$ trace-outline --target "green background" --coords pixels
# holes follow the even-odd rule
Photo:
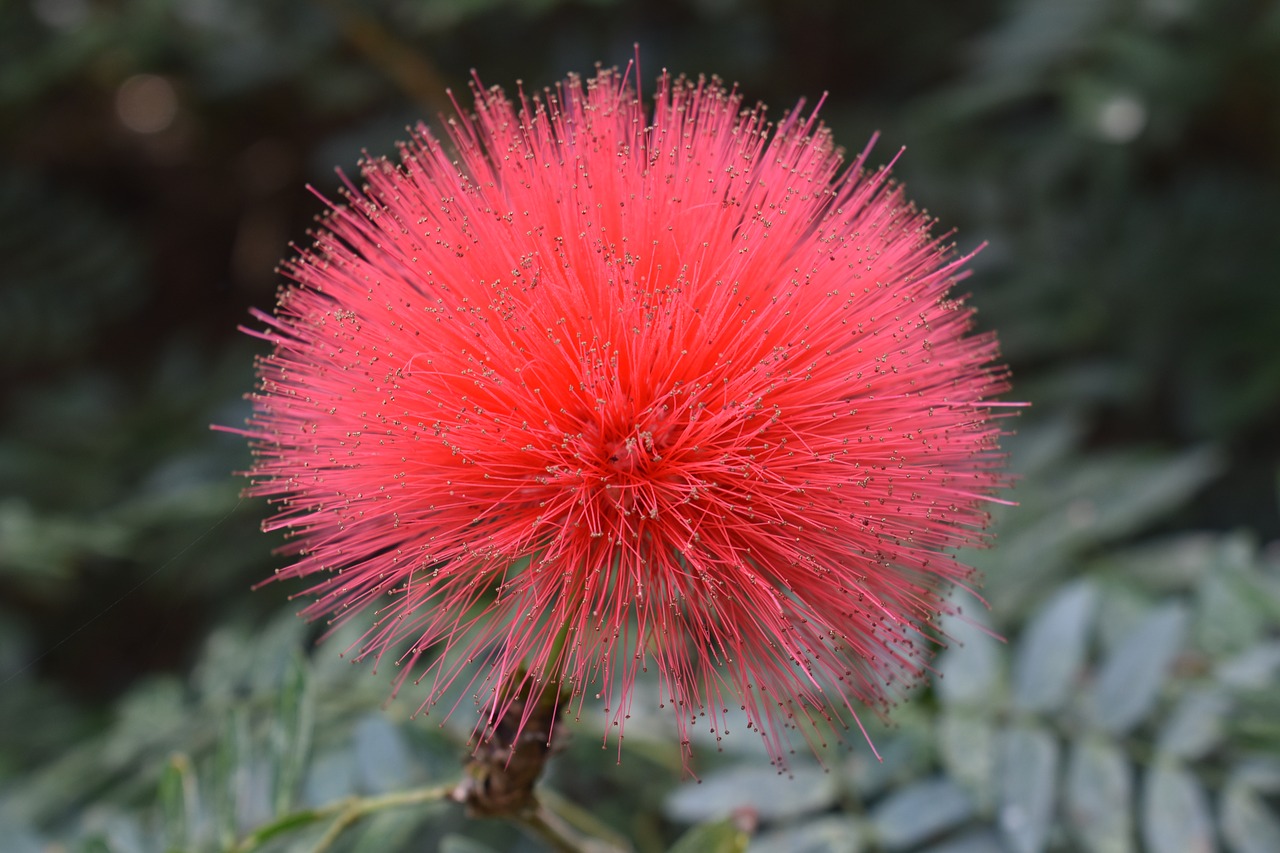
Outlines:
[[[989,606],[965,609],[1009,641],[977,633],[938,659],[939,677],[874,733],[882,764],[856,736],[817,766],[800,754],[793,779],[772,775],[749,736],[697,746],[701,786],[682,779],[670,724],[642,701],[620,767],[590,720],[572,729],[550,782],[645,850],[663,850],[691,826],[711,821],[687,850],[740,841],[718,818],[743,807],[757,819],[751,850],[1099,850],[1280,850],[1280,512],[1280,5],[1254,0],[982,0],[973,3],[744,0],[114,0],[2,0],[0,23],[0,845],[4,850],[214,850],[300,805],[453,779],[468,723],[409,722],[410,699],[382,708],[390,679],[338,661],[340,640],[316,649],[282,587],[249,588],[282,563],[257,527],[267,506],[237,498],[248,454],[241,439],[207,429],[244,420],[257,345],[235,327],[274,301],[275,265],[323,208],[306,184],[330,194],[363,151],[389,153],[408,125],[449,110],[445,87],[464,92],[473,67],[487,84],[537,88],[600,63],[626,65],[638,42],[646,87],[660,69],[721,75],[778,112],[828,92],[821,115],[851,151],[879,130],[874,163],[907,146],[896,173],[965,250],[986,242],[963,286],[1002,341],[1025,411],[1008,442],[1020,506],[997,513],[997,549],[966,556],[986,573]],[[470,821],[445,806],[385,813],[342,836],[338,849],[538,849],[508,826]],[[320,826],[275,841],[307,850]]]

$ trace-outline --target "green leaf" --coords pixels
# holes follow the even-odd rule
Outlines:
[[[856,750],[845,766],[845,782],[862,797],[870,798],[897,784],[915,779],[925,773],[934,764],[936,735],[932,721],[916,710],[919,705],[906,705],[893,720],[901,728],[873,736],[879,755],[879,760],[868,750]]]
[[[985,810],[993,803],[996,756],[996,732],[994,722],[985,715],[971,711],[945,709],[939,717],[937,738],[942,764],[951,778],[957,781],[973,795],[979,809]]]
[[[278,708],[272,727],[271,743],[276,768],[273,796],[276,815],[286,813],[295,803],[309,753],[314,723],[314,698],[310,688],[307,664],[301,654],[295,654],[293,662],[286,674],[281,690]]]
[[[1266,803],[1254,787],[1237,777],[1228,784],[1221,803],[1221,826],[1224,839],[1234,853],[1273,853],[1280,850],[1280,818]]]
[[[1042,728],[1019,727],[1005,733],[1001,738],[1000,755],[1001,806],[999,812],[999,824],[1007,841],[1016,853],[1035,853],[1044,849],[1047,843],[1054,808],[1059,748],[1056,739]]]
[[[1091,562],[1091,567],[1136,580],[1144,589],[1159,593],[1181,592],[1191,588],[1220,562],[1225,538],[1218,534],[1198,532],[1176,533],[1132,546],[1105,553]]]
[[[163,835],[165,848],[171,850],[184,850],[190,847],[192,819],[196,813],[196,782],[189,757],[177,753],[170,760],[160,777],[158,798],[162,819]]]
[[[935,664],[937,690],[943,702],[949,705],[987,705],[998,691],[1004,665],[1004,646],[992,633],[987,622],[985,606],[970,596],[961,596],[956,600],[964,607],[962,612],[945,616],[941,629],[949,641],[949,646],[939,656]]]
[[[1142,811],[1142,835],[1146,849],[1152,853],[1185,853],[1189,851],[1210,851],[1216,849],[1211,816],[1206,795],[1199,781],[1176,761],[1171,759],[1160,759],[1146,774]]]
[[[1111,583],[1101,589],[1100,601],[1094,630],[1101,656],[1111,655],[1128,640],[1129,636],[1153,610],[1154,606],[1150,597],[1137,589],[1125,584]]]
[[[382,793],[406,786],[410,781],[412,774],[408,746],[400,730],[382,713],[375,712],[363,716],[355,726],[354,739],[354,752],[357,774],[362,789],[375,793]]]
[[[988,577],[986,593],[994,612],[1006,617],[1041,595],[1049,582],[1078,564],[1072,557],[1103,542],[1129,535],[1186,501],[1218,472],[1220,459],[1212,450],[1195,450],[1173,458],[1152,459],[1130,454],[1073,456],[1056,477],[1048,472],[1018,492],[1023,504],[1000,529],[1000,547],[978,555],[972,560]],[[1018,471],[1016,458],[1011,466]]]
[[[438,847],[438,853],[498,853],[495,849],[477,840],[459,834],[451,833],[441,838]]]
[[[1198,644],[1211,655],[1218,656],[1244,650],[1261,638],[1266,628],[1264,615],[1255,602],[1255,591],[1251,590],[1243,571],[1229,570],[1206,575],[1199,584],[1196,620],[1196,636]]]
[[[1210,686],[1195,689],[1183,696],[1161,729],[1157,744],[1159,750],[1170,755],[1186,759],[1195,759],[1203,756],[1222,739],[1226,728],[1226,718],[1232,706],[1231,699],[1223,689]]]
[[[1084,663],[1087,647],[1088,633],[1095,610],[1098,590],[1087,581],[1080,581],[1063,588],[1031,621],[1019,642],[1015,657],[1013,675],[1014,701],[1016,706],[1026,711],[1041,712],[1059,709],[1067,702]]]
[[[320,752],[313,758],[309,765],[304,786],[304,801],[310,803],[325,803],[340,799],[354,793],[357,787],[356,780],[355,760],[351,749],[334,749]]]
[[[670,849],[669,853],[743,853],[748,849],[749,835],[737,827],[731,818],[697,825],[684,833]]]
[[[871,820],[877,840],[887,850],[901,850],[915,846],[945,831],[963,824],[975,814],[975,804],[970,794],[951,779],[934,778],[918,782],[891,794],[876,805],[871,814]]]
[[[1234,769],[1231,775],[1233,781],[1238,780],[1270,795],[1280,794],[1280,751],[1259,755],[1252,755],[1242,760]]]
[[[130,765],[139,760],[144,752],[155,747],[166,747],[176,739],[188,720],[189,710],[184,703],[182,686],[176,679],[167,677],[154,677],[135,685],[120,703],[116,721],[102,750],[101,759],[109,765],[120,766]]]
[[[1096,534],[1101,538],[1113,538],[1127,534],[1185,502],[1218,474],[1222,466],[1221,454],[1211,447],[1202,447],[1159,461],[1123,459],[1109,460],[1095,455],[1092,463],[1108,469],[1108,487],[1096,492]]]
[[[839,793],[838,777],[818,767],[805,766],[794,768],[788,775],[767,767],[745,765],[725,769],[709,775],[700,782],[688,782],[675,789],[665,800],[664,810],[671,819],[686,823],[696,823],[721,818],[741,809],[750,809],[762,820],[769,821],[786,819],[825,809],[835,802]]]
[[[82,828],[78,848],[97,852],[107,850],[122,853],[139,853],[153,849],[152,834],[143,826],[138,813],[127,811],[104,801],[83,812],[79,822]],[[7,850],[5,842],[0,839],[0,846]]]
[[[1091,34],[1105,22],[1108,4],[1099,0],[1062,4],[1048,0],[1025,0],[1012,6],[995,27],[988,30],[982,52],[973,62],[977,77],[989,81],[1000,80],[1013,87],[1024,86],[1051,72],[1055,64],[1068,62],[1079,50],[1080,43],[1088,40]]]
[[[55,848],[53,844],[42,841],[27,824],[5,813],[0,808],[0,838],[4,839],[6,853],[48,853]]]
[[[856,853],[863,849],[863,826],[856,818],[845,816],[831,816],[807,821],[799,825],[788,827],[759,835],[752,839],[749,847],[750,853]]]
[[[232,709],[226,721],[214,760],[214,767],[212,783],[213,815],[216,836],[220,849],[228,849],[234,846],[240,827],[238,804],[249,783],[249,735],[247,715],[241,706]]]
[[[1280,641],[1269,641],[1260,643],[1220,664],[1216,672],[1218,680],[1233,688],[1262,689],[1272,685],[1280,671]]]
[[[250,848],[255,850],[260,846],[273,839],[316,824],[328,817],[328,813],[314,809],[305,809],[292,812],[275,820],[255,828],[248,837],[254,841]]]
[[[1090,697],[1089,711],[1093,723],[1105,731],[1116,734],[1126,732],[1142,721],[1154,708],[1159,698],[1162,685],[1182,647],[1186,630],[1187,616],[1185,609],[1177,604],[1169,604],[1155,609],[1142,620],[1113,651],[1104,664]]]
[[[954,838],[950,838],[922,849],[920,853],[993,853],[997,851],[1004,853],[1008,847],[997,833],[989,829],[978,829],[966,832]]]
[[[214,629],[204,643],[200,656],[192,668],[191,685],[205,702],[232,702],[241,690],[245,678],[246,660],[252,653],[252,639],[243,628],[237,625],[225,625]]]
[[[289,678],[302,648],[302,638],[306,628],[306,623],[292,614],[284,613],[269,623],[251,639],[252,656],[246,675],[250,689],[255,696],[276,696],[280,685]]]
[[[1133,806],[1132,773],[1128,759],[1122,750],[1111,740],[1097,735],[1087,734],[1077,739],[1072,748],[1066,776],[1066,817],[1072,831],[1084,849],[1098,853],[1128,853],[1134,849],[1133,827],[1131,816]]]
[[[1233,698],[1234,704],[1229,721],[1230,735],[1236,745],[1243,746],[1268,754],[1280,754],[1280,684],[1274,684],[1270,687],[1237,692]]]

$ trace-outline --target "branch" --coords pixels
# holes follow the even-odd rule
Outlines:
[[[323,853],[345,829],[367,815],[392,808],[446,800],[457,786],[452,783],[369,797],[349,797],[312,809],[305,809],[285,815],[253,831],[231,849],[231,853],[250,853],[275,837],[303,826],[333,818],[333,822],[311,852]]]

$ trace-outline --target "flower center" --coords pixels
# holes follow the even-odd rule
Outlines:
[[[667,405],[657,404],[637,412],[631,405],[619,407],[601,422],[593,420],[583,431],[582,456],[591,460],[590,473],[583,484],[594,494],[597,507],[611,507],[625,516],[637,511],[652,516],[658,511],[664,484],[676,476],[672,454],[679,437],[679,424]]]
[[[648,430],[642,430],[637,427],[632,434],[620,439],[604,442],[603,451],[606,458],[606,467],[620,474],[628,475],[641,473],[650,463],[662,461],[661,449],[655,442],[653,433]]]

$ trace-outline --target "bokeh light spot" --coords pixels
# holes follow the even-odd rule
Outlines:
[[[161,132],[171,126],[178,112],[178,97],[173,85],[164,77],[150,74],[141,74],[130,77],[121,84],[116,94],[116,109],[118,118],[125,127],[136,133],[149,134]]]

